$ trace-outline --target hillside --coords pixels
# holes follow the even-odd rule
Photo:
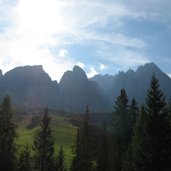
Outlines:
[[[55,138],[55,153],[57,154],[58,151],[61,145],[63,147],[65,154],[67,165],[68,166],[71,160],[72,156],[72,146],[74,145],[76,134],[76,130],[77,128],[72,125],[68,122],[66,118],[58,115],[51,115],[51,122],[52,132]],[[32,149],[33,138],[38,128],[38,126],[32,129],[28,129],[26,128],[29,123],[30,123],[32,116],[30,115],[25,115],[27,116],[23,116],[16,124],[17,124],[17,138],[16,140],[17,148],[20,150],[18,151],[22,150],[24,146],[28,143],[30,149]]]

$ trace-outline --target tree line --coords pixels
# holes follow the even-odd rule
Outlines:
[[[90,117],[90,112],[88,106],[86,108],[82,124],[78,127],[75,144],[72,148],[73,154],[73,158],[68,170],[73,171],[171,171],[171,101],[166,103],[164,95],[159,86],[159,82],[153,74],[150,86],[147,93],[146,102],[139,107],[134,97],[130,102],[124,89],[121,90],[119,95],[116,100],[114,106],[113,118],[110,124],[108,124],[104,121],[103,125],[100,128],[91,124],[89,117]],[[40,127],[36,133],[33,143],[33,154],[32,157],[28,145],[26,145],[23,151],[16,155],[17,151],[14,141],[16,137],[16,126],[12,121],[12,110],[9,96],[6,96],[4,99],[0,108],[0,171],[66,171],[65,158],[64,152],[62,146],[60,149],[56,157],[54,153],[54,146],[55,142],[52,133],[50,125],[51,118],[48,114],[48,107],[45,108],[43,116],[41,120]]]

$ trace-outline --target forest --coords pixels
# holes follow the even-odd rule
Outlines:
[[[116,99],[113,105],[113,112],[110,120],[104,120],[99,124],[94,124],[91,119],[91,110],[89,106],[85,106],[85,111],[83,116],[72,118],[75,123],[77,131],[76,130],[75,144],[71,144],[72,158],[68,166],[66,162],[64,147],[60,146],[57,155],[55,152],[55,139],[51,127],[52,118],[48,110],[48,106],[46,106],[41,116],[39,124],[39,128],[34,136],[31,149],[29,148],[27,142],[22,150],[17,148],[15,141],[18,137],[16,130],[17,126],[13,120],[14,111],[11,102],[10,96],[6,95],[0,107],[0,171],[171,171],[171,99],[168,103],[165,99],[165,96],[160,88],[160,83],[154,74],[151,79],[150,86],[147,92],[145,104],[137,104],[135,97],[129,100],[125,89],[121,89],[119,96]]]

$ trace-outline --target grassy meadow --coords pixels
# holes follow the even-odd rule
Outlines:
[[[68,122],[66,118],[58,115],[51,115],[51,124],[52,132],[54,136],[55,140],[55,154],[57,154],[60,147],[61,146],[62,146],[65,154],[66,164],[68,167],[70,164],[70,162],[72,158],[72,147],[74,144],[76,136],[76,129],[78,129]],[[33,154],[32,148],[33,140],[34,136],[36,132],[39,128],[39,126],[36,127],[32,129],[27,129],[27,125],[31,122],[32,116],[30,115],[25,115],[27,116],[23,116],[17,123],[17,133],[16,144],[19,152],[20,151],[21,151],[26,144],[28,144],[31,151],[32,156]]]

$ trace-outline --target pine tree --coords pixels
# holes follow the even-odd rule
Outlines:
[[[98,156],[97,163],[97,171],[109,171],[109,161],[108,163],[109,155],[108,140],[107,136],[106,123],[104,122],[103,126],[103,130],[100,144]]]
[[[165,165],[167,161],[167,156],[170,155],[166,153],[168,153],[171,146],[169,147],[168,140],[169,127],[168,125],[167,114],[164,109],[165,109],[166,105],[164,96],[161,90],[160,90],[158,81],[155,76],[156,75],[153,75],[151,83],[151,87],[148,91],[146,103],[147,104],[147,108],[146,109],[149,116],[149,121],[148,126],[149,124],[148,133],[148,137],[151,142],[151,147],[149,151],[151,154],[150,161],[150,168],[151,166],[153,170],[165,170]],[[171,141],[170,144],[171,145]]]
[[[81,129],[81,137],[80,141],[81,141],[80,147],[81,151],[81,160],[80,164],[81,168],[81,171],[91,171],[93,167],[91,156],[90,146],[90,142],[89,127],[90,129],[89,120],[89,109],[87,105],[86,107],[86,111],[84,115],[84,119],[83,126]]]
[[[29,145],[26,145],[23,151],[20,153],[19,158],[19,162],[18,171],[31,171],[31,162],[30,164],[31,159],[30,152],[28,146]]]
[[[131,143],[133,134],[133,130],[137,121],[138,116],[139,112],[139,111],[136,100],[135,99],[134,97],[131,102],[130,109],[129,109],[130,125],[130,130],[128,134],[129,142],[128,148],[125,155],[123,159],[122,170],[123,171],[132,171],[131,165],[132,155],[132,148]],[[144,110],[144,106],[142,106],[141,111],[142,114]]]
[[[164,97],[162,91],[160,90],[158,81],[155,76],[154,74],[151,81],[151,86],[149,90],[148,91],[146,102],[146,110],[144,110],[143,115],[140,119],[135,128],[134,133],[132,145],[132,165],[133,171],[166,171],[171,169],[170,164],[170,159],[171,151],[170,147],[171,147],[169,124],[165,110],[165,106],[166,106]]]
[[[0,109],[0,170],[3,171],[13,171],[15,168],[15,150],[16,150],[14,142],[15,136],[16,138],[15,126],[12,121],[13,112],[12,111],[11,101],[9,96],[6,96],[4,99]]]
[[[126,92],[124,89],[121,89],[120,95],[118,97],[115,103],[114,109],[115,109],[113,117],[113,120],[112,125],[114,133],[118,135],[123,135],[128,131],[129,127],[129,118],[128,99]]]
[[[132,98],[132,99],[129,109],[129,119],[130,117],[129,122],[130,122],[129,125],[130,123],[129,129],[130,129],[129,133],[129,137],[130,141],[133,133],[133,127],[134,127],[137,120],[139,111],[136,100],[134,99],[136,98]]]
[[[133,130],[134,134],[132,138],[132,141],[129,147],[124,160],[123,162],[122,171],[134,171],[136,167],[134,163],[136,163],[138,167],[142,161],[142,166],[139,168],[137,168],[137,171],[145,171],[146,165],[143,165],[143,164],[145,157],[146,154],[142,152],[142,147],[145,143],[145,140],[142,135],[146,136],[146,132],[144,128],[145,128],[147,120],[147,116],[146,114],[144,104],[141,108],[139,117],[138,118]]]
[[[73,153],[74,157],[72,161],[70,171],[81,171],[81,167],[80,163],[82,163],[79,161],[83,160],[81,158],[81,151],[80,147],[81,143],[80,145],[81,141],[80,143],[80,130],[78,127],[77,131],[76,140],[74,147],[73,145]]]
[[[110,163],[111,167],[111,171],[114,169],[117,171],[120,171],[122,166],[122,161],[125,154],[127,150],[128,146],[129,134],[130,128],[129,111],[128,100],[126,92],[124,89],[122,89],[115,103],[115,113],[114,111],[112,126],[113,134],[111,148],[111,159]]]
[[[48,115],[48,109],[46,106],[45,111],[40,125],[40,129],[38,130],[34,139],[33,148],[35,154],[34,155],[36,169],[39,171],[53,171],[54,169],[54,138],[53,138],[50,126],[50,118]]]
[[[61,146],[57,157],[57,162],[56,167],[57,165],[57,171],[66,171],[65,161],[65,157],[64,152],[62,147]]]
[[[136,123],[138,116],[139,111],[136,100],[135,99],[134,97],[131,102],[130,109],[130,113],[131,117],[130,115],[131,119],[131,125],[134,125]]]
[[[72,162],[71,171],[92,171],[93,166],[92,161],[90,147],[89,130],[89,109],[87,105],[86,109],[86,113],[85,111],[83,125],[80,129],[80,132],[78,129],[77,135],[77,139],[74,152],[74,158]]]

